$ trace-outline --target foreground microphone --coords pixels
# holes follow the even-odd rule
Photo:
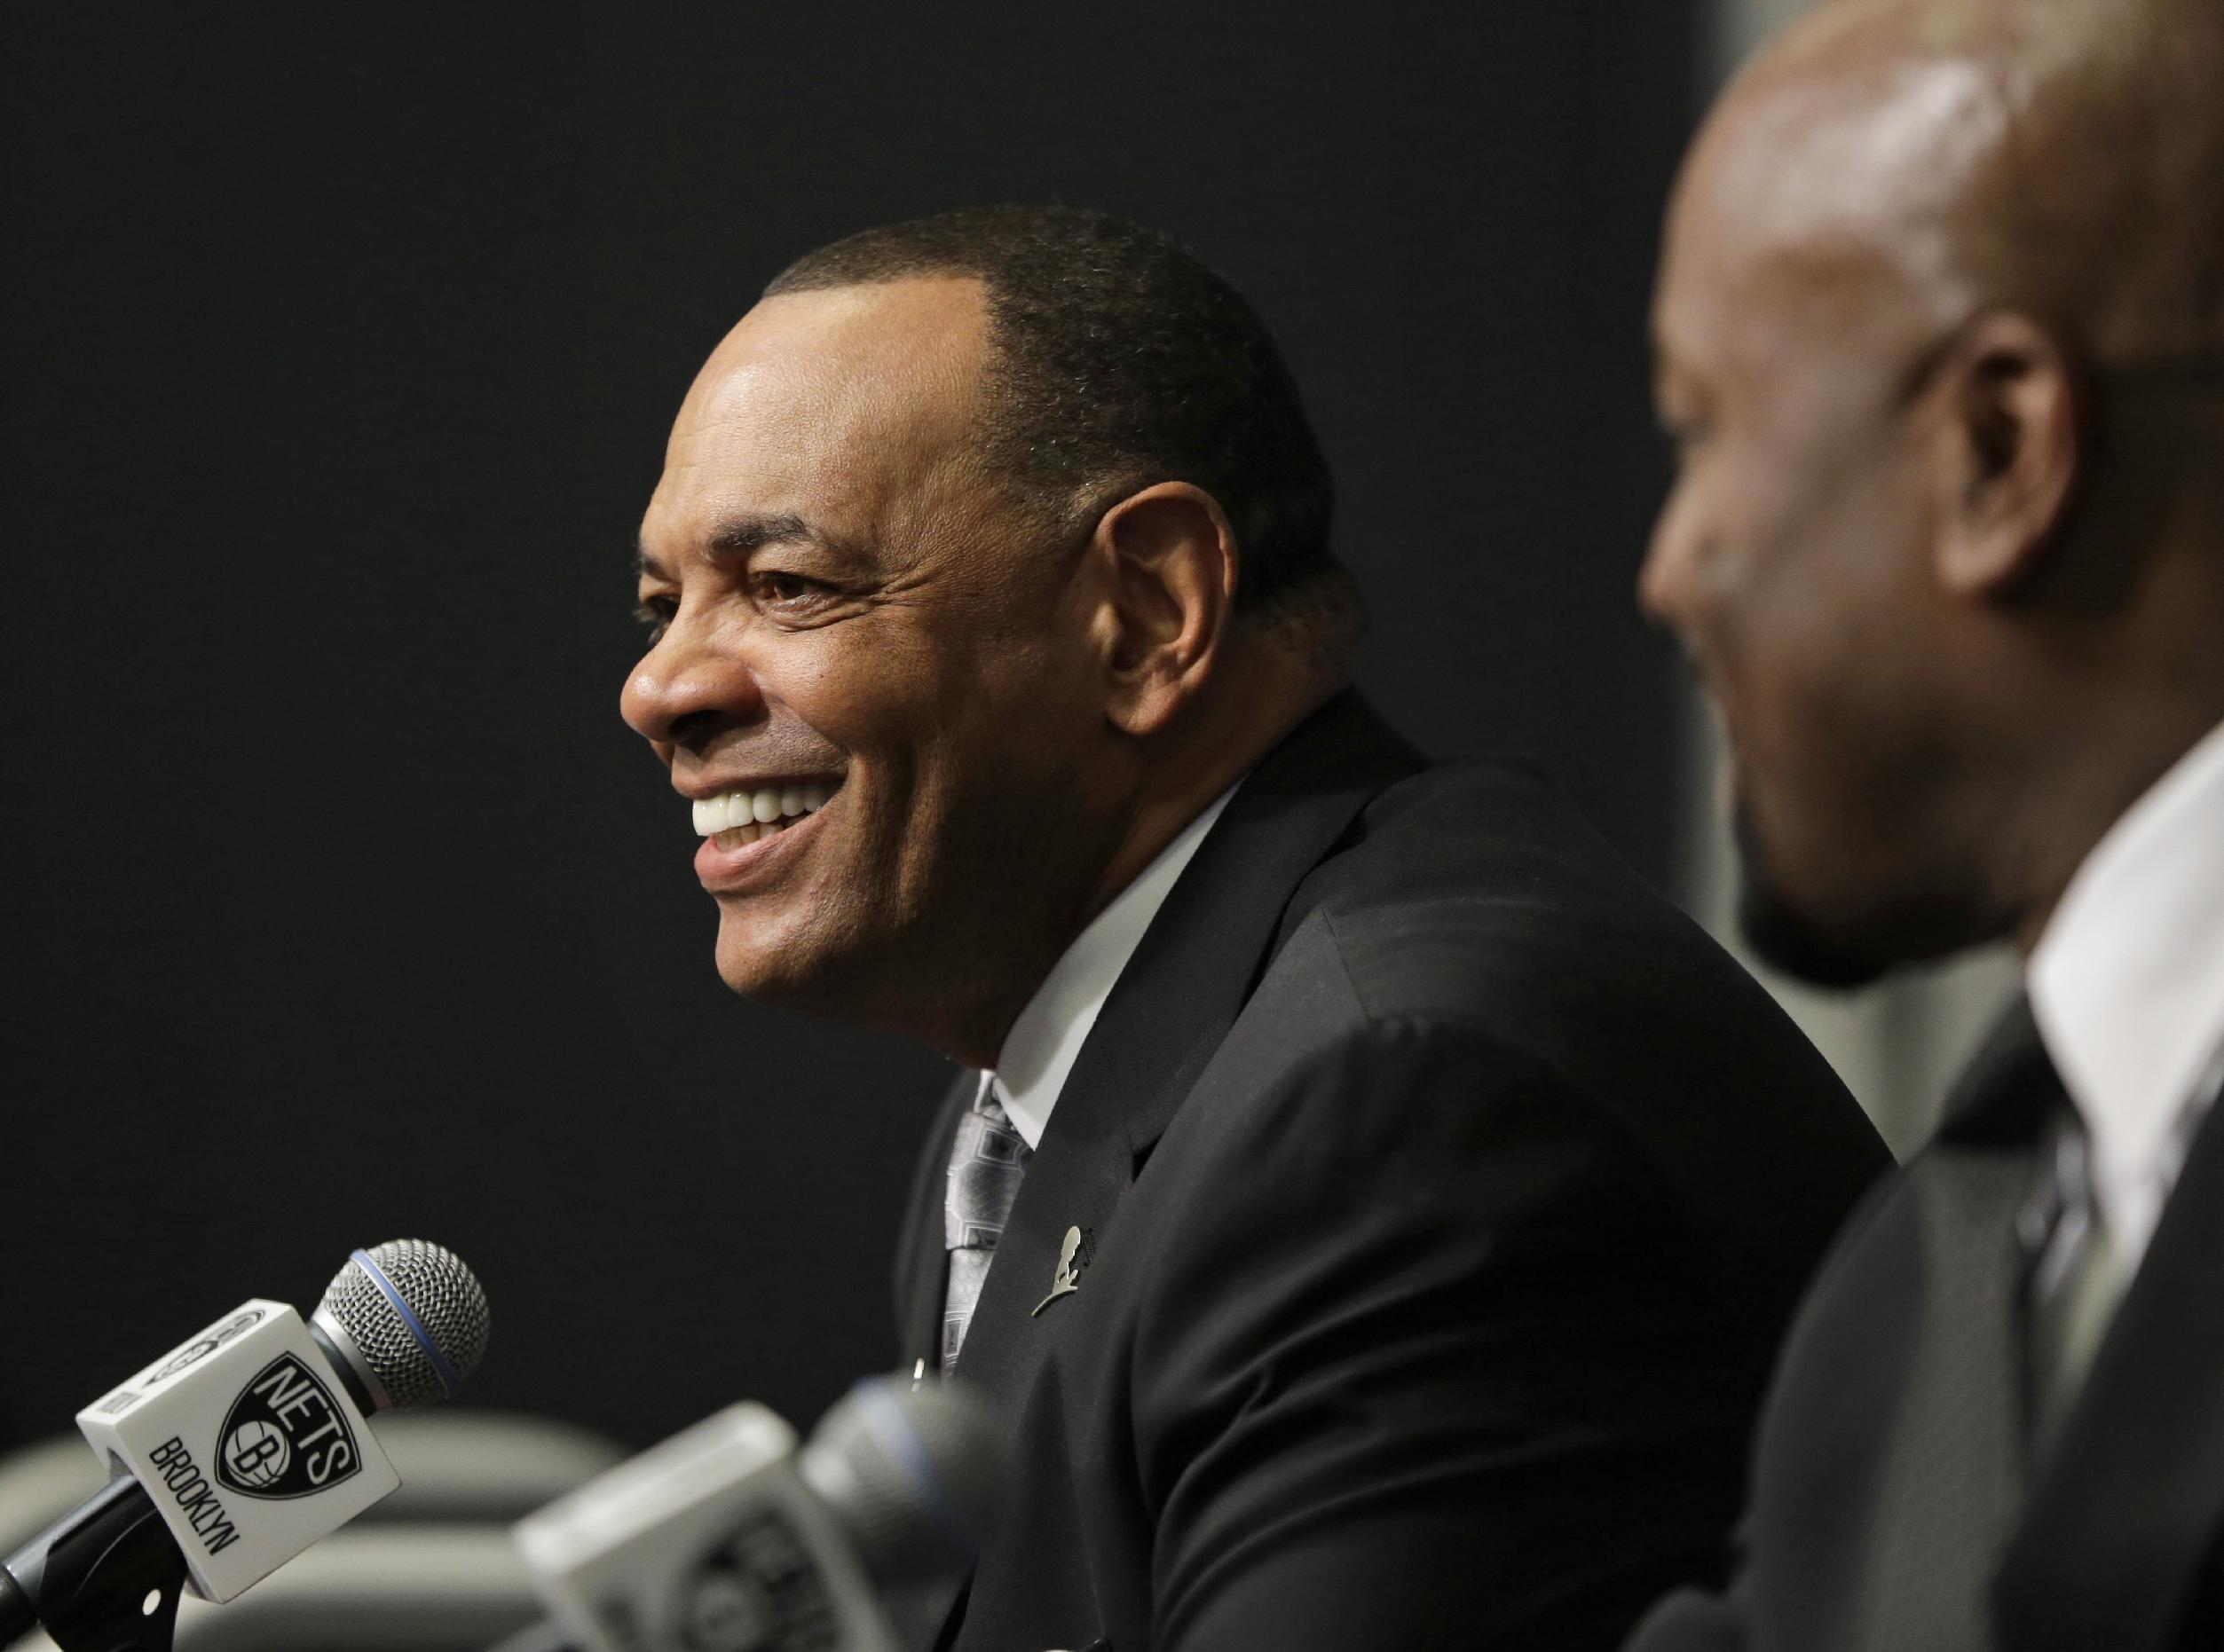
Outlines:
[[[518,1522],[516,1539],[560,1633],[581,1652],[635,1652],[641,1648],[715,1648],[719,1652],[896,1652],[891,1616],[968,1571],[1000,1507],[1009,1451],[1005,1432],[977,1393],[956,1385],[913,1390],[890,1378],[861,1382],[824,1417],[800,1452],[791,1428],[764,1406],[744,1403],[721,1412]]]
[[[452,1397],[484,1355],[490,1325],[485,1293],[469,1268],[441,1246],[400,1239],[353,1254],[307,1325],[285,1303],[252,1299],[78,1415],[78,1427],[114,1474],[106,1488],[33,1539],[0,1566],[0,1646],[42,1623],[62,1652],[107,1652],[168,1647],[184,1582],[209,1601],[227,1601],[398,1487],[399,1480],[367,1425],[372,1412]]]

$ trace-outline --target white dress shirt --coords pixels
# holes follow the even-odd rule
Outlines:
[[[1002,1046],[995,1069],[983,1076],[1030,1150],[1037,1147],[1062,1088],[1101,1009],[1154,917],[1237,788],[1231,786],[1194,819],[1070,944],[1014,1021]]]
[[[2113,1260],[2114,1288],[2118,1294],[2141,1258],[2182,1163],[2186,1145],[2224,1074],[2224,724],[2195,746],[2121,818],[2078,869],[2029,961],[2027,989],[2040,1034],[2086,1129],[2094,1193]]]

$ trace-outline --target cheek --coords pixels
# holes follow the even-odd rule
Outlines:
[[[854,764],[869,763],[886,753],[916,745],[922,731],[932,727],[935,705],[950,697],[948,665],[919,638],[895,625],[857,620],[770,639],[758,649],[759,680],[776,722],[785,716],[801,723],[822,741],[840,749]]]
[[[1920,577],[1921,515],[1912,495],[1881,476],[1810,508],[1787,511],[1771,525],[1776,536],[1741,592],[1741,649],[1721,687],[1744,788],[1761,824],[1821,855],[1866,845],[1902,829],[1913,801],[1911,776],[1922,771],[1939,736],[1935,676],[1949,648],[1932,621],[1936,611]]]
[[[1708,502],[1713,534],[1709,553],[1695,558],[1696,604],[1713,618],[1719,652],[1757,678],[1751,687],[1766,695],[1860,678],[1889,659],[1912,608],[1908,574],[1920,567],[1922,494],[1899,455],[1812,439],[1803,443],[1754,443],[1720,468]]]
[[[849,798],[841,816],[848,857],[875,862],[904,885],[934,884],[944,861],[977,838],[1010,849],[1006,824],[1042,822],[1053,795],[1063,795],[1080,744],[1081,703],[1073,690],[1073,672],[1047,639],[986,634],[959,624],[904,625],[889,623],[854,624],[783,639],[762,673],[775,720],[791,717],[841,753]]]

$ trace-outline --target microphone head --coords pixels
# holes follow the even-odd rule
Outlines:
[[[445,1247],[418,1239],[400,1239],[354,1252],[348,1266],[334,1278],[314,1317],[369,1392],[376,1409],[412,1407],[453,1397],[482,1359],[489,1339],[490,1317],[485,1291],[469,1268]]]
[[[990,1538],[1004,1506],[1011,1442],[983,1396],[960,1381],[920,1387],[894,1377],[862,1381],[823,1418],[798,1458],[800,1474],[841,1522],[869,1575],[884,1588],[963,1574]]]

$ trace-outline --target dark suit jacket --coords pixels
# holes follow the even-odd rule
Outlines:
[[[959,1365],[1008,1415],[1021,1470],[1010,1522],[985,1556],[945,1638],[962,1649],[1358,1648],[1610,1648],[1664,1584],[1720,1574],[1755,1405],[1795,1290],[1860,1189],[1886,1167],[1881,1147],[1828,1068],[1737,965],[1624,867],[1558,798],[1524,770],[1473,762],[1432,767],[1350,696],[1295,733],[1244,783],[1169,897],[1107,1003],[1058,1101],[990,1269]],[[941,1200],[954,1123],[976,1080],[965,1076],[922,1157],[895,1277],[904,1365],[935,1360],[944,1278]],[[1078,1289],[1045,1303],[1072,1227],[1090,1236]]]
[[[1630,1644],[1643,1652],[1831,1652],[1858,1648],[1930,1652],[2140,1652],[2224,1648],[2224,1134],[2212,1110],[2070,1413],[2044,1455],[2028,1454],[2021,1373],[2027,1248],[2015,1230],[2039,1175],[2036,1122],[2062,1096],[2025,1007],[2017,1006],[1971,1067],[1931,1145],[1865,1200],[1802,1304],[1763,1415],[1737,1582],[1725,1599],[1683,1596],[1665,1603]]]

